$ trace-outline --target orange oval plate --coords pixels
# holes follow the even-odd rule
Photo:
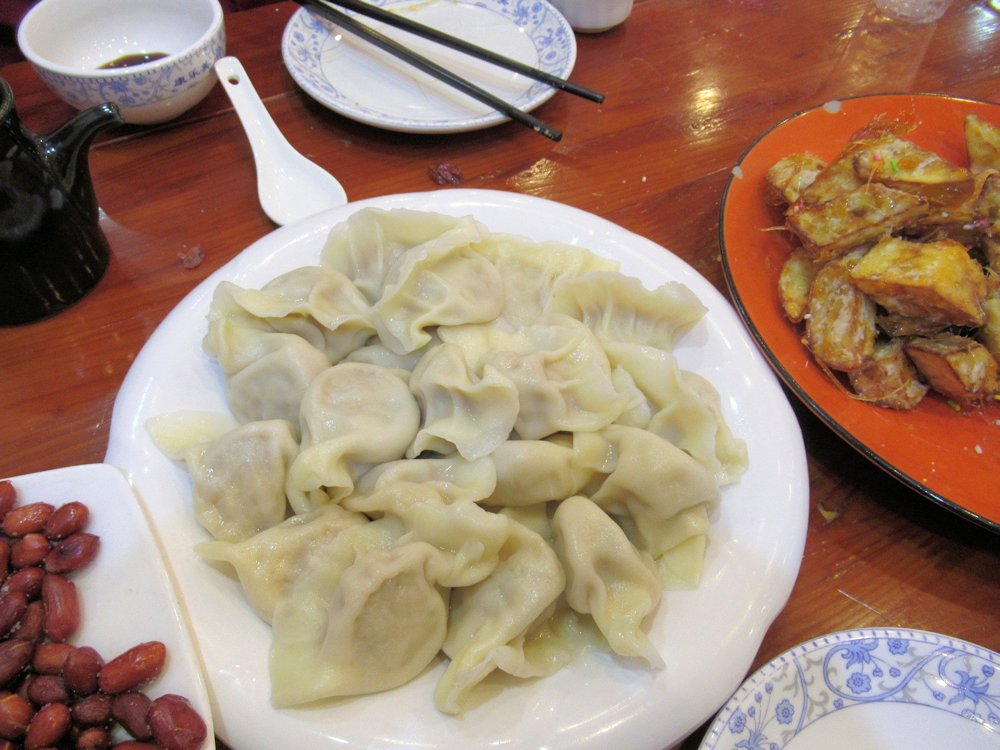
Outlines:
[[[956,412],[941,396],[929,395],[911,412],[887,410],[849,397],[817,365],[800,340],[801,331],[784,317],[776,291],[779,272],[793,242],[786,231],[765,231],[783,224],[781,209],[766,204],[763,189],[766,170],[785,155],[808,150],[827,160],[835,158],[852,134],[877,116],[913,118],[918,124],[908,137],[919,145],[955,163],[967,165],[963,120],[970,111],[1000,126],[1000,105],[939,95],[903,94],[866,96],[841,100],[793,115],[766,132],[746,151],[729,181],[723,196],[720,235],[724,273],[740,316],[781,379],[823,422],[871,461],[922,495],[984,526],[1000,532],[1000,404],[987,405],[981,412]]]

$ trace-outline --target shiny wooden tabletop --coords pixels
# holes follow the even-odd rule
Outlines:
[[[448,135],[404,135],[352,122],[320,106],[295,85],[280,59],[281,32],[297,5],[282,3],[226,16],[229,54],[239,57],[276,121],[293,145],[338,176],[352,199],[437,188],[427,169],[445,161],[460,168],[464,187],[512,191],[556,200],[599,215],[660,244],[686,260],[726,294],[717,235],[720,200],[732,167],[755,137],[778,121],[804,108],[852,94],[897,91],[939,92],[1000,102],[1000,15],[977,0],[956,0],[943,20],[925,27],[884,20],[863,0],[638,0],[627,23],[603,34],[579,35],[574,80],[608,94],[603,106],[559,93],[535,113],[565,134],[558,144],[512,123],[477,132]],[[136,354],[162,319],[189,290],[245,247],[274,228],[258,207],[250,149],[225,93],[217,86],[201,104],[174,123],[148,128],[121,128],[97,139],[89,162],[113,256],[106,277],[85,300],[53,319],[18,328],[0,329],[0,477],[103,460],[115,395]],[[807,447],[811,494],[807,543],[799,577],[790,600],[764,637],[754,668],[801,642],[828,632],[863,627],[902,627],[940,632],[1000,651],[1000,536],[950,513],[900,485],[849,447],[799,404],[793,402]],[[35,132],[46,133],[71,115],[24,62],[0,70],[14,90],[19,116]],[[205,256],[200,266],[187,270],[179,256],[197,247]],[[697,748],[703,729],[682,744]]]

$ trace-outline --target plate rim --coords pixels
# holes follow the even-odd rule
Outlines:
[[[308,95],[327,109],[354,121],[390,131],[414,134],[444,134],[469,132],[493,127],[511,121],[508,116],[492,110],[483,114],[462,118],[426,120],[368,113],[366,107],[347,106],[325,95],[302,69],[293,52],[297,47],[294,35],[296,28],[310,12],[304,7],[296,10],[286,23],[281,40],[281,50],[283,63],[296,84]],[[547,15],[551,15],[567,40],[568,52],[563,65],[547,71],[563,78],[568,78],[576,64],[577,46],[575,35],[569,23],[559,10],[546,0],[533,0],[531,4],[544,7]],[[527,112],[533,111],[544,104],[557,93],[556,88],[537,82],[530,85],[529,92],[536,88],[538,92],[524,101],[523,95],[511,103]],[[484,3],[476,0],[449,0],[459,4],[479,7]],[[402,4],[408,0],[385,0],[381,5]],[[503,0],[487,0],[496,4],[507,5]],[[443,0],[429,0],[436,3]]]
[[[783,609],[798,577],[808,526],[808,473],[802,436],[788,400],[781,391],[777,379],[764,362],[723,294],[685,261],[654,242],[597,215],[569,205],[513,192],[475,189],[447,189],[368,198],[276,230],[256,242],[204,280],[173,309],[137,357],[115,403],[106,461],[118,465],[136,449],[136,431],[128,432],[135,419],[127,412],[146,397],[127,387],[133,372],[148,367],[149,348],[164,332],[166,323],[176,316],[176,322],[181,322],[190,314],[183,311],[189,300],[199,300],[223,278],[244,274],[243,254],[258,246],[267,247],[268,237],[282,240],[268,252],[276,252],[302,237],[314,237],[321,226],[332,226],[327,217],[344,217],[365,206],[421,208],[425,210],[441,210],[423,204],[446,199],[454,212],[479,216],[477,210],[523,211],[526,205],[559,208],[561,222],[568,225],[570,218],[587,217],[594,225],[573,231],[619,241],[626,237],[638,257],[646,258],[650,249],[665,251],[673,259],[668,265],[675,279],[682,271],[697,278],[711,294],[708,306],[725,306],[723,328],[740,337],[739,348],[745,350],[751,369],[765,379],[760,387],[780,401],[773,413],[779,424],[790,429],[781,464],[768,466],[767,473],[782,476],[781,490],[765,493],[781,510],[780,532],[782,544],[773,544],[766,551],[754,546],[755,534],[770,537],[778,531],[740,528],[734,531],[724,519],[723,528],[733,535],[721,549],[735,550],[746,549],[758,558],[754,570],[764,564],[769,584],[757,583],[760,590],[753,617],[742,607],[738,633],[726,631],[733,655],[733,670],[712,693],[711,706],[699,706],[699,716],[690,718],[682,736],[646,735],[634,747],[659,748],[663,740],[678,741],[709,719],[744,676],[768,629]],[[225,716],[215,720],[225,740]],[[450,742],[437,739],[432,747],[453,747]],[[683,608],[682,595],[698,592],[678,592],[675,604]],[[514,737],[512,747],[521,747],[524,737]],[[737,627],[727,622],[718,625],[728,629]],[[148,502],[137,485],[141,502]],[[663,267],[654,257],[647,261]],[[740,572],[728,573],[741,580]]]
[[[748,676],[714,718],[700,745],[698,750],[716,750],[725,736],[724,732],[734,711],[743,706],[748,699],[756,695],[777,674],[782,674],[789,663],[798,663],[806,655],[825,650],[832,650],[862,641],[919,640],[928,644],[946,648],[959,648],[963,653],[994,663],[1000,675],[1000,654],[986,647],[957,637],[917,628],[891,627],[874,627],[850,629],[830,632],[804,641],[782,652]],[[835,706],[814,719],[810,724],[833,713],[853,707],[847,705]],[[997,736],[1000,739],[1000,728],[996,728]],[[793,738],[800,733],[795,731]],[[866,701],[870,703],[883,701]]]
[[[1000,533],[1000,507],[995,519],[967,508],[957,500],[948,497],[897,467],[877,450],[853,434],[825,409],[816,400],[793,375],[767,341],[766,337],[747,308],[733,271],[725,237],[730,194],[733,187],[743,177],[738,172],[744,162],[762,142],[793,121],[824,109],[832,102],[841,103],[861,100],[918,99],[928,98],[995,107],[1000,111],[1000,104],[986,100],[934,92],[889,92],[863,94],[845,97],[834,97],[824,102],[803,108],[783,118],[766,129],[747,146],[736,161],[728,178],[721,199],[717,233],[724,278],[732,296],[734,307],[756,343],[785,386],[828,428],[869,461],[905,486],[955,514],[993,532]]]

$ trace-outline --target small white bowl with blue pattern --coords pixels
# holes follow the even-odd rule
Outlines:
[[[212,65],[225,51],[225,29],[219,0],[41,0],[26,14],[18,28],[18,43],[21,51],[47,85],[62,99],[79,110],[114,101],[128,124],[153,124],[175,119],[202,100],[217,80]]]

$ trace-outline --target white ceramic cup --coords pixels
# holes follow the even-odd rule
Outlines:
[[[878,10],[885,15],[895,19],[913,23],[924,24],[936,21],[942,17],[953,0],[875,0],[875,4]]]
[[[559,10],[576,32],[593,33],[607,30],[625,21],[631,13],[633,0],[551,0],[551,4]]]

